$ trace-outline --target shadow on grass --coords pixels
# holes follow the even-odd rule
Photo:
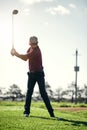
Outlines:
[[[42,119],[51,120],[55,120],[56,119],[57,121],[57,118],[46,117],[38,116],[32,116],[32,115],[29,117],[34,118]]]
[[[68,122],[72,123],[73,126],[78,126],[82,124],[82,125],[87,126],[87,122],[85,121],[83,121],[71,120],[63,118],[53,117],[55,118],[48,117],[50,118],[46,117],[36,116],[31,116],[33,115],[29,116],[32,118],[36,118],[49,120],[54,120],[61,121]]]
[[[61,118],[56,118],[60,121],[69,122],[73,124],[71,125],[77,126],[81,125],[81,124],[85,126],[87,126],[87,122],[86,121],[82,121],[72,120]]]

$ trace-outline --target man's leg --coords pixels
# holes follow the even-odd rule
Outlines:
[[[27,91],[26,95],[25,104],[24,108],[25,108],[24,114],[25,114],[29,115],[30,111],[31,100],[34,87],[34,86],[36,82],[36,81],[33,74],[32,73],[28,73],[28,78]]]
[[[45,81],[44,76],[44,72],[40,72],[42,73],[38,74],[37,79],[37,83],[38,81],[39,88],[41,95],[41,96],[43,99],[46,106],[51,117],[54,117],[54,115],[52,107],[50,103],[50,101],[47,94],[45,87]]]

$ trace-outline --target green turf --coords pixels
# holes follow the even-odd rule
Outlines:
[[[0,100],[0,130],[86,130],[87,128],[87,110],[85,111],[73,112],[67,111],[55,110],[55,113],[56,117],[54,118],[50,118],[50,117],[45,107],[43,102],[33,102],[31,108],[31,112],[30,117],[27,118],[23,116],[23,108],[24,102],[1,102]],[[52,103],[52,104],[54,108],[57,107],[57,103]],[[61,117],[60,121],[57,117]]]

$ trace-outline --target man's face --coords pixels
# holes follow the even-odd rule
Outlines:
[[[29,43],[30,47],[32,44],[32,42],[30,40]]]
[[[29,45],[33,48],[37,46],[37,44],[35,43],[31,43],[33,42],[29,41]]]

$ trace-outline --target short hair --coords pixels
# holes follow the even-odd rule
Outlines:
[[[31,36],[30,38],[30,42],[36,44],[38,44],[38,38],[35,36]]]

